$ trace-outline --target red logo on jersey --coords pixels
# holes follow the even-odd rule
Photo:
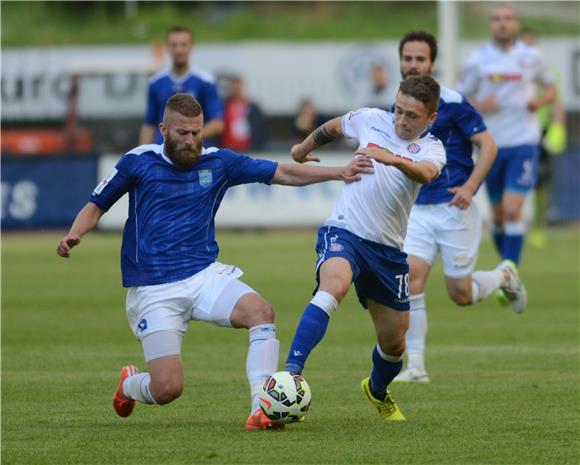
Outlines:
[[[412,158],[397,154],[394,153],[390,151],[390,150],[373,143],[368,143],[367,148],[371,147],[375,147],[385,151],[389,152],[398,157],[406,159],[410,161],[415,162]]]
[[[510,74],[495,73],[491,74],[488,74],[487,77],[488,80],[494,82],[515,81],[521,81],[523,78],[522,74]]]

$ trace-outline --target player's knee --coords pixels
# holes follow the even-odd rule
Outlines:
[[[379,341],[379,346],[384,354],[394,357],[399,357],[403,356],[406,347],[405,342],[405,337],[395,338],[388,341]]]
[[[406,346],[405,341],[405,335],[406,329],[402,328],[401,329],[400,333],[392,334],[388,337],[379,337],[378,342],[380,348],[382,352],[391,356],[396,357],[402,356],[404,354]]]
[[[339,304],[344,298],[350,289],[350,283],[340,279],[334,279],[328,282],[326,282],[319,288],[332,295],[336,300]]]
[[[504,215],[503,215],[505,224],[506,223],[519,221],[521,216],[521,212],[520,209],[512,207],[506,207],[504,211]]]
[[[274,323],[275,317],[275,310],[273,306],[267,302],[263,300],[256,308],[253,316],[254,322],[253,326],[261,324],[265,324]]]
[[[470,289],[457,289],[450,292],[449,296],[454,303],[460,306],[466,306],[472,304],[472,297]]]
[[[183,383],[176,381],[169,381],[167,382],[159,383],[152,387],[152,394],[157,404],[161,405],[169,403],[180,397],[183,391]]]

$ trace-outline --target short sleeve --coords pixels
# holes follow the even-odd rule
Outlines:
[[[125,154],[106,177],[97,185],[93,191],[89,201],[95,204],[104,211],[108,211],[114,203],[132,188],[135,183],[135,171],[138,164],[138,156],[131,154]]]
[[[475,135],[487,130],[487,128],[480,113],[463,97],[461,103],[455,103],[449,104],[453,109],[453,120],[455,124],[460,130],[463,135],[468,139]]]
[[[462,72],[461,80],[458,84],[457,90],[461,93],[465,95],[470,96],[474,95],[477,91],[479,87],[481,80],[481,75],[480,70],[475,57],[472,57],[467,63]]]
[[[371,110],[370,108],[362,108],[357,110],[349,112],[342,117],[342,123],[341,121],[343,135],[348,138],[354,138],[358,140],[363,132],[366,125],[366,122]]]
[[[536,63],[536,69],[535,73],[534,80],[537,84],[544,87],[555,84],[555,79],[553,74],[551,70],[545,60],[542,54],[538,50],[538,59]]]
[[[257,159],[229,150],[223,149],[225,165],[228,178],[228,184],[232,186],[257,182],[262,183],[269,184],[274,176],[278,165],[277,162],[261,159]]]
[[[442,142],[430,134],[431,142],[429,146],[429,151],[422,157],[420,161],[427,161],[433,164],[438,168],[440,173],[442,169],[446,163],[446,153]]]

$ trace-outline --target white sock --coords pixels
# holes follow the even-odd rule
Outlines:
[[[338,307],[338,302],[329,292],[318,290],[312,299],[311,303],[319,307],[331,317]]]
[[[408,363],[408,368],[424,371],[424,361],[425,343],[427,331],[427,318],[425,298],[425,293],[410,296],[410,323],[409,328],[406,334],[406,348]]]
[[[249,329],[249,345],[246,364],[246,371],[251,392],[252,401],[251,412],[256,411],[259,407],[258,396],[261,388],[267,377],[277,371],[279,355],[279,340],[276,339],[276,329],[275,324],[264,324],[253,327]]]
[[[490,271],[475,271],[472,275],[472,303],[479,302],[500,288],[504,280],[503,271],[499,269],[495,269]]]
[[[124,395],[129,398],[145,404],[154,404],[155,402],[150,390],[150,383],[151,379],[149,373],[140,373],[126,378],[123,384]]]

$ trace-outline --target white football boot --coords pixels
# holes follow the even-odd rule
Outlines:
[[[514,263],[510,260],[503,260],[498,267],[498,268],[504,272],[508,277],[507,281],[501,286],[501,289],[511,305],[514,312],[518,314],[522,313],[525,309],[527,304],[527,293],[523,284],[519,277],[517,269]]]
[[[431,382],[426,372],[426,371],[413,368],[407,368],[399,373],[393,380],[393,382],[398,383],[412,383],[423,384]]]

